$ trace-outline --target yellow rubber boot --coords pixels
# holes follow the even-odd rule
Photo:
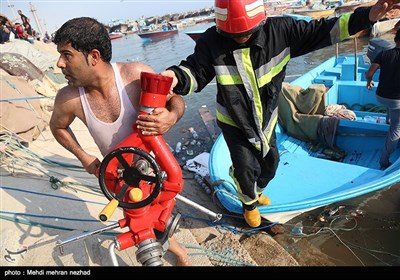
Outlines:
[[[264,206],[270,205],[271,203],[270,197],[269,199],[267,196],[266,196],[262,194],[261,194],[258,199],[258,204]]]
[[[256,208],[252,210],[248,210],[244,209],[244,216],[245,220],[249,226],[254,228],[260,226],[261,222],[261,218],[260,213],[258,208],[256,206]]]

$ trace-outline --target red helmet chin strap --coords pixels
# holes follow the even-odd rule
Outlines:
[[[229,37],[239,37],[248,35],[253,33],[260,28],[260,27],[265,21],[266,17],[265,8],[262,0],[215,0],[215,14],[217,31],[222,34]]]

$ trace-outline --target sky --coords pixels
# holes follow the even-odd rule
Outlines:
[[[29,1],[15,0],[0,0],[1,4],[0,11],[12,20],[17,19],[21,22],[17,11],[22,10],[23,14],[30,18],[31,25],[34,29],[39,30],[35,17],[31,11],[31,6],[36,12],[37,18],[44,33],[47,30],[50,34],[57,30],[62,24],[68,20],[76,17],[87,16],[95,18],[106,25],[113,20],[137,19],[141,17],[160,16],[167,14],[192,11],[197,9],[210,8],[214,6],[214,1],[198,0],[101,0],[33,0]]]

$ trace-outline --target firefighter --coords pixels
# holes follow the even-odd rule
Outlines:
[[[370,28],[374,22],[384,17],[386,13],[393,8],[398,8],[400,0],[381,0],[371,7],[358,8],[353,12],[337,17],[315,20],[308,22],[287,17],[266,17],[263,0],[215,0],[216,25],[206,30],[196,42],[195,51],[179,64],[168,68],[161,74],[175,78],[171,90],[176,93],[183,95],[201,91],[210,81],[216,78],[217,86],[216,108],[217,122],[220,127],[229,149],[232,162],[230,174],[237,186],[239,197],[242,203],[244,217],[249,227],[258,227],[262,223],[258,205],[269,205],[272,201],[262,193],[275,175],[279,161],[279,155],[276,143],[275,128],[278,118],[278,98],[285,76],[287,64],[291,58],[300,56],[343,40],[363,29]]]

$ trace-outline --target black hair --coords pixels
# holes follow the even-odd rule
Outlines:
[[[92,49],[96,49],[100,52],[102,61],[110,62],[112,57],[112,50],[111,41],[106,27],[95,19],[88,17],[81,17],[69,20],[62,25],[55,33],[53,42],[56,44],[63,43],[71,43],[72,48],[84,53],[86,57]]]
[[[400,28],[399,28],[396,33],[394,40],[396,42],[400,41]]]

